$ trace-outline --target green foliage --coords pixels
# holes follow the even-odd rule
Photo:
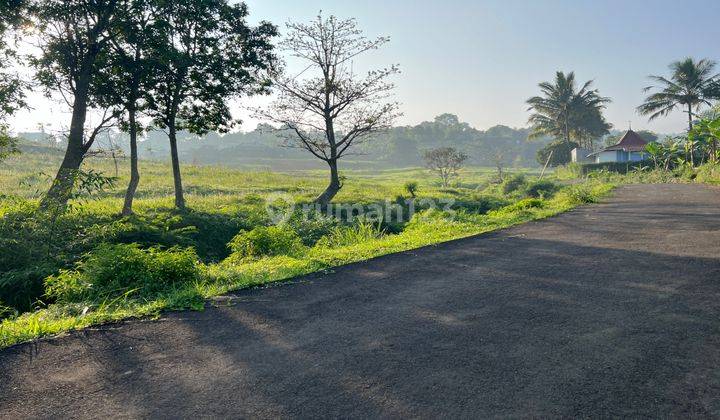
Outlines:
[[[333,248],[337,248],[361,243],[373,240],[381,237],[384,234],[380,227],[380,223],[366,220],[360,220],[351,226],[340,226],[333,228],[329,234],[321,239],[317,245],[318,247]]]
[[[543,94],[528,99],[527,103],[532,111],[529,121],[532,126],[531,137],[548,136],[567,142],[574,140],[582,144],[607,133],[610,127],[603,117],[602,112],[610,99],[606,97],[601,97],[596,89],[591,89],[592,81],[585,82],[578,90],[576,85],[574,71],[567,74],[558,71],[553,82],[545,82],[538,84]]]
[[[86,255],[75,266],[74,270],[61,270],[59,274],[48,277],[45,281],[47,295],[59,302],[78,302],[91,301],[98,302],[106,299],[120,297],[141,297],[152,298],[159,293],[176,286],[198,280],[200,273],[197,254],[190,248],[173,248],[165,250],[158,248],[141,249],[137,244],[102,244]]]
[[[414,181],[409,181],[404,184],[404,189],[411,197],[415,198],[419,188],[419,186],[418,182]]]
[[[341,224],[339,220],[333,217],[329,217],[317,212],[309,212],[304,214],[301,212],[296,212],[287,222],[288,226],[294,230],[301,239],[305,246],[313,246],[323,237],[331,233],[334,229],[339,227]]]
[[[679,107],[685,108],[691,120],[694,111],[703,105],[708,104],[710,99],[717,99],[714,69],[716,65],[714,61],[706,59],[695,60],[689,57],[683,60],[677,61],[670,64],[671,74],[670,78],[659,76],[650,76],[651,80],[658,84],[659,91],[651,94],[646,98],[644,103],[636,108],[640,114],[649,116],[650,120],[667,115]],[[693,123],[689,122],[689,130]]]
[[[568,187],[559,193],[558,196],[568,204],[572,206],[593,203],[597,202],[598,196],[591,190],[583,186],[573,185]]]
[[[564,180],[575,179],[579,178],[583,176],[583,164],[572,162],[565,165],[559,167],[554,170],[554,177],[559,180]]]
[[[303,252],[304,248],[302,241],[295,230],[286,224],[271,226],[259,226],[247,231],[243,231],[236,235],[228,245],[232,253],[229,258],[233,261],[238,262],[267,256],[286,255],[294,256]]]
[[[1,161],[12,155],[20,152],[18,148],[17,142],[16,138],[10,136],[7,132],[7,128],[4,124],[0,124],[0,161]],[[0,85],[0,91],[3,89]]]
[[[510,194],[520,190],[526,185],[526,178],[524,174],[518,173],[506,178],[502,185],[502,190],[504,194]]]
[[[640,168],[645,168],[651,166],[653,162],[645,160],[646,161],[624,162],[610,162],[586,164],[581,165],[580,168],[583,175],[586,175],[592,172],[604,170],[606,171],[610,171],[622,174],[627,173]]]
[[[555,183],[549,180],[539,180],[528,183],[525,189],[525,194],[530,197],[535,198],[549,198],[557,191],[558,187]]]
[[[507,215],[513,213],[535,209],[542,209],[546,204],[544,200],[539,198],[527,198],[518,201],[510,205],[504,207],[500,209],[496,210],[491,213],[494,216],[498,216]]]
[[[566,164],[571,162],[571,151],[579,146],[579,144],[575,142],[567,142],[563,140],[557,140],[550,143],[538,151],[536,157],[537,162],[541,165],[545,165],[549,157],[550,159],[548,165],[554,167]]]
[[[424,153],[425,166],[431,171],[434,172],[440,177],[443,187],[447,188],[449,184],[450,179],[458,176],[458,172],[464,165],[469,156],[463,152],[461,152],[452,147],[442,147],[429,150]]]
[[[720,164],[715,164],[709,163],[698,167],[697,171],[697,175],[695,179],[698,182],[707,183],[709,184],[720,185]]]

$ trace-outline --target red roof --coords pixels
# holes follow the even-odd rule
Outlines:
[[[622,150],[627,152],[638,151],[644,151],[646,146],[647,142],[641,138],[638,134],[631,130],[628,130],[617,144],[608,147],[603,150],[604,151]]]

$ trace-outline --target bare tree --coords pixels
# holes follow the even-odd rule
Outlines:
[[[373,134],[388,129],[398,114],[399,103],[388,100],[394,85],[387,81],[389,77],[398,73],[400,69],[395,65],[381,69],[369,71],[364,77],[356,77],[352,70],[352,60],[359,55],[378,48],[390,40],[386,36],[370,40],[364,37],[354,19],[342,20],[332,16],[326,19],[319,15],[312,23],[287,23],[287,37],[281,43],[282,49],[307,65],[301,74],[292,77],[276,68],[273,82],[278,91],[278,97],[267,110],[257,110],[259,116],[280,124],[280,131],[285,140],[284,146],[302,148],[329,165],[330,171],[330,183],[323,193],[315,199],[318,204],[327,205],[342,187],[338,169],[338,160],[345,156],[352,147],[373,138]]]
[[[459,171],[463,166],[468,157],[466,154],[458,151],[454,148],[450,147],[444,147],[440,148],[434,149],[425,152],[424,157],[426,163],[426,167],[440,176],[443,187],[447,187],[451,178],[457,176]]]

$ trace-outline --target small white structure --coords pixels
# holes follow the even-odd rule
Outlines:
[[[588,156],[593,152],[591,150],[579,147],[572,149],[571,152],[571,161],[575,163],[585,164],[586,163],[594,163],[595,159]]]
[[[594,163],[619,162],[632,162],[641,161],[649,158],[649,154],[645,151],[646,141],[641,138],[638,134],[631,130],[628,130],[617,144],[607,147],[600,151],[588,155],[588,157],[594,156]]]

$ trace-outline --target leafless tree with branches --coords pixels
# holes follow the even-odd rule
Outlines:
[[[330,169],[330,183],[323,193],[315,199],[318,204],[327,205],[342,187],[338,169],[338,160],[347,155],[352,147],[373,138],[375,134],[389,128],[399,114],[399,104],[391,100],[393,85],[388,79],[400,71],[397,65],[370,71],[362,77],[357,77],[352,70],[353,59],[366,52],[377,49],[389,41],[387,37],[367,39],[357,25],[354,19],[339,19],[333,16],[324,19],[321,15],[310,23],[287,23],[287,37],[281,42],[281,48],[307,65],[300,75],[290,76],[281,67],[274,70],[273,82],[279,96],[267,109],[255,110],[260,117],[280,125],[279,132],[284,139],[284,146],[301,148],[327,163]]]

